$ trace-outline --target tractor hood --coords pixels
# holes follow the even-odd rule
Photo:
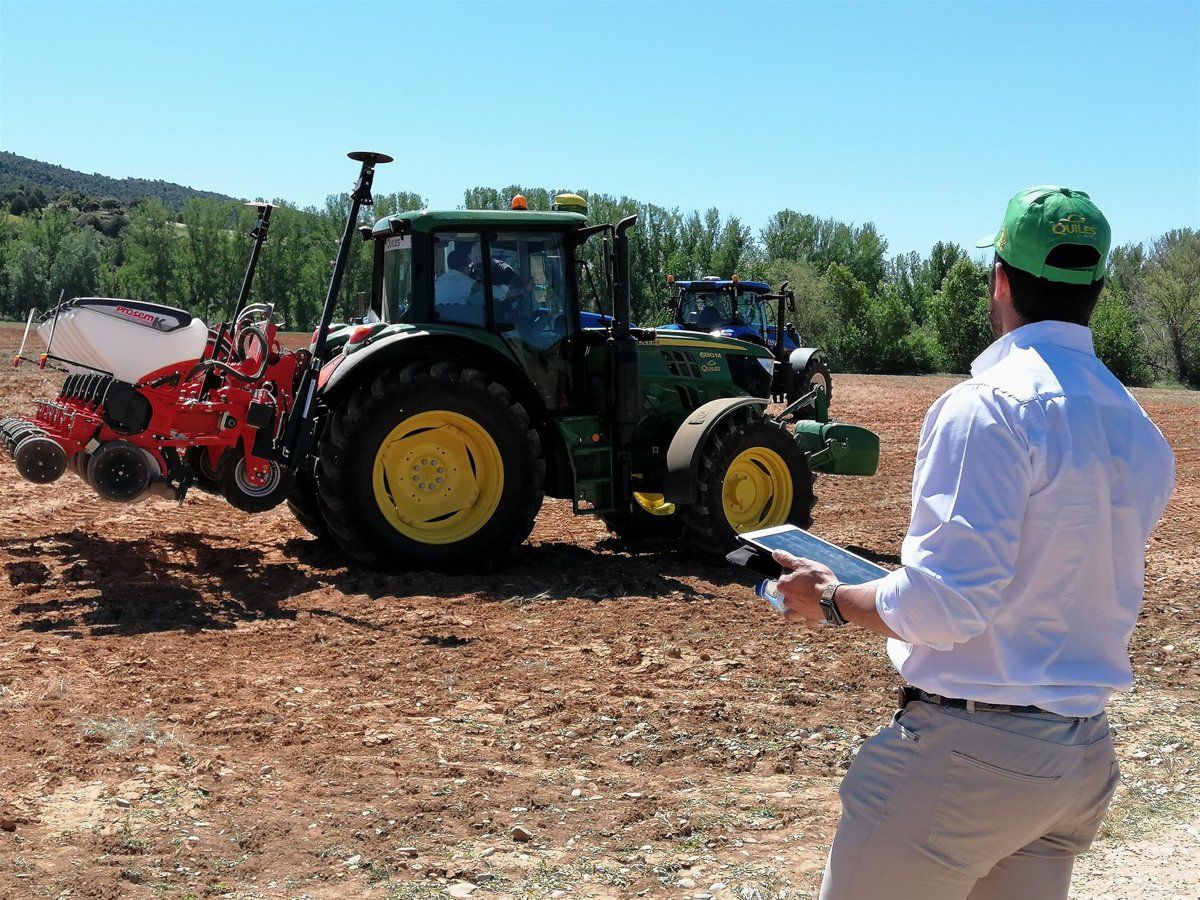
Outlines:
[[[700,351],[707,350],[718,350],[725,353],[733,353],[768,359],[773,359],[772,354],[767,347],[732,338],[702,332],[688,331],[668,326],[656,329],[655,343],[665,346],[672,346]]]

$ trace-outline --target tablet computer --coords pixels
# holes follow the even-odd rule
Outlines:
[[[738,538],[770,557],[772,550],[781,549],[794,555],[819,562],[829,567],[838,580],[846,584],[860,584],[876,580],[887,575],[889,571],[862,557],[795,526],[786,525],[739,534]]]

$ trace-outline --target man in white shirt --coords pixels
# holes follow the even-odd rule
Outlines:
[[[997,339],[973,364],[971,377],[935,402],[923,424],[914,474],[911,523],[902,547],[902,567],[876,583],[839,586],[827,567],[778,552],[775,560],[791,572],[779,581],[790,615],[811,622],[854,623],[888,637],[889,658],[907,683],[893,723],[863,745],[840,789],[844,813],[832,846],[820,896],[824,900],[1053,900],[1067,897],[1074,857],[1092,842],[1120,775],[1103,707],[1111,694],[1132,684],[1128,645],[1142,600],[1145,544],[1174,487],[1174,459],[1162,434],[1095,355],[1088,322],[1102,286],[1111,231],[1102,213],[1083,192],[1048,185],[1022,191],[1009,202],[1001,230],[978,246],[995,246],[988,310]]]
[[[478,283],[469,274],[471,254],[469,249],[456,244],[455,248],[448,253],[446,260],[446,270],[435,279],[435,305],[448,305],[465,304]]]

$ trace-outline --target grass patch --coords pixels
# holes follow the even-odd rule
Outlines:
[[[174,728],[168,728],[160,724],[155,718],[149,716],[140,721],[135,721],[122,717],[117,717],[101,720],[88,720],[83,723],[82,732],[85,741],[104,744],[106,750],[117,751],[144,744],[156,746],[184,746],[184,742],[177,736]]]

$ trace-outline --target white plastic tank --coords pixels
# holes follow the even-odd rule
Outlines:
[[[147,375],[168,365],[201,359],[209,331],[204,322],[184,311],[157,304],[112,298],[75,298],[62,306],[56,316],[50,316],[38,326],[38,333],[53,355],[66,363],[72,374],[97,370],[110,373],[119,381],[136,383]],[[72,366],[72,361],[92,369]]]

